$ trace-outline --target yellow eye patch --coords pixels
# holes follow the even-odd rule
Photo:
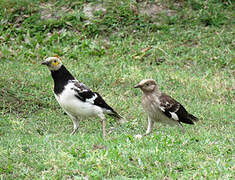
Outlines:
[[[59,62],[60,61],[53,61],[51,64],[54,66],[58,66]]]

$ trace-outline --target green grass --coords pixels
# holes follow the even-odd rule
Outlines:
[[[0,124],[0,179],[129,179],[233,179],[235,175],[234,147],[235,117],[235,105],[234,17],[232,1],[204,0],[152,1],[139,3],[129,0],[105,1],[102,6],[107,10],[98,10],[91,19],[82,10],[89,5],[93,7],[99,6],[96,1],[88,0],[64,1],[0,0]],[[102,127],[99,118],[82,119],[79,130],[74,136],[70,136],[73,127],[72,122],[63,112],[54,98],[52,90],[53,82],[48,69],[39,65],[42,60],[55,54],[60,55],[65,65],[77,79],[85,83],[94,90],[98,91],[111,106],[129,121],[125,124],[120,126],[112,119],[108,117],[107,128],[118,127],[114,132],[105,139],[102,138]],[[132,87],[143,78],[155,78],[161,90],[168,93],[184,105],[191,113],[201,119],[195,126],[185,125],[185,134],[176,127],[170,127],[155,123],[154,133],[140,140],[133,135],[144,133],[146,129],[146,115],[141,106],[141,92]],[[153,7],[155,4],[159,12],[152,15],[147,15],[140,13],[144,8]]]

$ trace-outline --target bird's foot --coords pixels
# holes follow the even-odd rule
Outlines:
[[[78,129],[77,127],[76,129],[74,129],[70,135],[71,136],[75,134]]]

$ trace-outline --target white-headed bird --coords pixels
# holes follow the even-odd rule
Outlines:
[[[54,57],[50,57],[46,59],[42,62],[42,65],[46,65],[49,69],[51,71],[51,75],[54,81],[54,94],[56,99],[65,112],[69,115],[73,122],[74,127],[71,136],[77,131],[79,124],[79,119],[82,117],[98,116],[102,119],[103,133],[104,138],[106,136],[105,119],[106,121],[105,114],[107,114],[120,120],[118,122],[123,122],[122,118],[113,108],[108,105],[100,95],[96,92],[94,92],[90,89],[84,84],[76,80],[71,74],[65,67],[62,63],[60,57],[56,56]]]
[[[142,105],[144,109],[148,116],[148,126],[145,134],[143,135],[147,135],[151,133],[154,122],[158,122],[167,124],[172,125],[177,125],[182,128],[182,124],[180,123],[192,124],[196,121],[198,121],[198,118],[187,112],[185,108],[178,102],[168,95],[160,91],[159,90],[155,80],[151,79],[144,79],[134,86],[136,88],[140,88],[143,92],[142,101]],[[139,137],[143,137],[140,135],[136,136]]]

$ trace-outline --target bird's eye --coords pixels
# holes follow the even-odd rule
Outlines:
[[[144,84],[147,86],[149,86],[149,83]]]
[[[54,63],[56,63],[56,60],[54,60]]]

